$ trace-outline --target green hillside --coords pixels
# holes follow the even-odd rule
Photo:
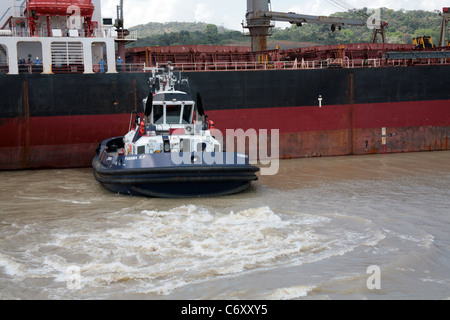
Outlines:
[[[204,32],[208,24],[201,22],[169,22],[165,23],[151,22],[150,23],[138,25],[128,29],[133,30],[137,30],[140,37],[153,37],[157,35],[176,33],[183,31],[191,33],[198,32]],[[223,32],[230,31],[226,29],[226,28],[217,26],[218,32]]]
[[[179,45],[250,45],[250,38],[245,36],[239,31],[219,27],[213,24],[180,22],[170,22],[166,23],[150,23],[133,27],[129,30],[138,30],[139,40],[129,46],[133,47]],[[272,28],[272,35],[268,40],[269,48],[278,45],[282,48],[299,46],[303,43],[318,44],[331,44],[364,43],[371,41],[372,31],[365,27],[346,26],[339,31],[332,32],[329,25],[305,24],[300,27],[295,25],[285,28]],[[420,10],[393,10],[382,7],[380,16],[382,20],[387,22],[386,36],[388,43],[411,43],[413,37],[426,35],[431,36],[436,44],[439,38],[442,19],[438,12],[432,12]],[[365,20],[369,17],[366,8],[334,13],[332,16]]]
[[[137,30],[139,38],[137,42],[136,42],[129,46],[136,47],[152,46],[185,45],[194,45],[198,44],[209,45],[225,45],[230,43],[243,41],[243,36],[241,32],[220,27],[213,24],[181,22],[169,22],[167,23],[150,23],[130,28],[130,30]]]

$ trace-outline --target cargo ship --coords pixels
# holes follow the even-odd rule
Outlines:
[[[125,43],[136,39],[136,35],[126,32],[110,19],[101,18],[100,0],[32,0],[2,2],[0,21],[0,170],[89,167],[99,141],[127,132],[131,111],[143,112],[142,101],[149,93],[148,80],[152,69],[171,63],[188,79],[192,96],[201,91],[204,108],[218,129],[268,130],[275,129],[279,132],[279,157],[286,158],[445,150],[449,150],[450,120],[450,49],[445,45],[419,50],[413,45],[374,43],[311,47],[286,50],[266,50],[261,39],[268,25],[264,19],[247,20],[256,44],[249,48],[217,46],[184,46],[145,48],[123,50]],[[449,18],[448,8],[443,9],[443,25]],[[250,0],[247,17],[252,15]]]

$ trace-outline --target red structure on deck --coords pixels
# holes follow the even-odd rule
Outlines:
[[[55,16],[65,16],[70,19],[68,23],[68,27],[72,24],[76,28],[77,18],[85,32],[85,36],[91,36],[93,33],[94,25],[92,21],[92,16],[95,8],[91,1],[92,0],[29,0],[27,2],[26,11],[30,29],[31,36],[38,36],[37,21],[40,17],[46,17],[47,21],[47,29],[49,37],[50,35],[50,17]],[[84,18],[84,23],[81,24],[81,18]]]
[[[139,47],[126,49],[126,53],[127,61],[137,64],[138,63],[144,63],[151,68],[159,64],[165,64],[169,61],[175,64],[195,64],[233,62],[247,62],[254,61],[254,54],[250,52],[250,47],[232,46],[202,45],[177,45],[173,46]]]
[[[264,63],[269,65],[273,68],[301,68],[308,66],[314,68],[321,64],[326,67],[332,66],[353,67],[363,67],[371,60],[378,60],[379,66],[385,65],[386,61],[383,56],[388,51],[394,51],[401,52],[414,50],[414,46],[409,44],[360,43],[362,44],[330,45],[324,45],[281,50],[268,50],[257,53],[263,58],[258,60],[256,55],[251,51],[249,47],[231,46],[191,45],[129,48],[126,52],[127,61],[137,64],[144,63],[149,67],[166,64],[171,61],[174,66],[181,67],[184,71],[221,70],[228,68],[232,69],[235,63],[238,67],[234,69],[255,69],[254,63]],[[297,66],[293,67],[295,60]]]

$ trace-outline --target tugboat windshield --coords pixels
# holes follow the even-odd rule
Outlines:
[[[167,105],[153,104],[153,124],[188,124],[192,123],[193,105]]]
[[[164,112],[163,105],[154,105],[153,108],[153,123],[156,124],[163,124],[164,122]]]
[[[184,106],[183,115],[183,124],[187,124],[191,123],[191,121],[192,107],[194,106],[190,105],[186,105]]]
[[[181,109],[181,105],[167,105],[166,108],[166,124],[179,124],[180,122]]]

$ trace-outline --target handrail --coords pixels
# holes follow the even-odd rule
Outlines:
[[[381,58],[357,59],[344,59],[340,58],[334,59],[331,58],[323,60],[303,61],[300,62],[296,61],[250,62],[211,62],[189,63],[172,63],[173,67],[178,69],[183,72],[186,71],[227,71],[250,70],[268,70],[291,69],[315,69],[338,68],[377,68],[387,66],[403,66],[408,65],[408,61],[399,59],[389,60]],[[429,59],[422,61],[416,61],[412,64],[417,65],[429,64],[444,65],[450,64],[450,58],[446,59]],[[151,71],[154,67],[145,66],[141,69],[145,72]],[[161,63],[156,65],[157,67],[166,63]]]
[[[1,22],[7,14],[13,7],[9,7],[3,15],[4,16],[0,17],[0,24],[1,26]],[[9,19],[3,24],[4,25],[0,28],[3,29],[7,23]]]
[[[22,4],[19,6],[12,6],[7,9],[0,19],[0,24],[1,26],[1,22],[11,9],[15,8],[19,8],[20,10],[20,12],[22,12],[22,8],[24,8],[24,6],[27,0],[23,0]],[[2,25],[1,29],[3,29],[7,23],[8,23],[9,19]],[[10,18],[12,17],[11,15]]]
[[[356,59],[352,60],[346,59],[341,59],[342,61],[336,59],[329,59],[325,60],[305,61],[300,62],[292,61],[258,62],[218,62],[214,63],[210,62],[194,63],[172,63],[172,66],[182,72],[226,71],[255,70],[306,70],[336,68],[368,68],[391,67],[401,67],[410,65],[407,60],[397,59],[388,60],[384,59]],[[122,73],[147,73],[152,71],[155,67],[150,67],[143,63],[127,63],[116,66],[117,72]],[[67,64],[69,65],[59,66],[53,65],[53,73],[84,73],[84,68],[82,64]],[[19,73],[42,73],[42,66],[38,66],[33,64],[19,64]],[[432,64],[439,65],[450,65],[450,58],[442,59],[429,59],[413,65],[428,65]],[[8,69],[8,65],[0,62],[0,73],[6,73]],[[98,65],[94,65],[94,69],[96,73],[107,72],[107,65],[102,70]],[[156,65],[157,68],[164,64]]]
[[[96,29],[94,34],[94,38],[109,38],[118,39],[117,35],[114,32],[110,32],[114,29],[105,28],[99,27],[101,28]],[[31,37],[30,30],[27,28],[18,28],[14,26],[11,31],[13,37]],[[136,29],[129,34],[124,40],[135,41],[138,39],[138,34]],[[48,30],[45,28],[40,28],[36,31],[39,37],[47,37]],[[78,38],[86,38],[86,36],[83,29],[79,29]],[[61,38],[71,38],[66,32],[62,32]]]

